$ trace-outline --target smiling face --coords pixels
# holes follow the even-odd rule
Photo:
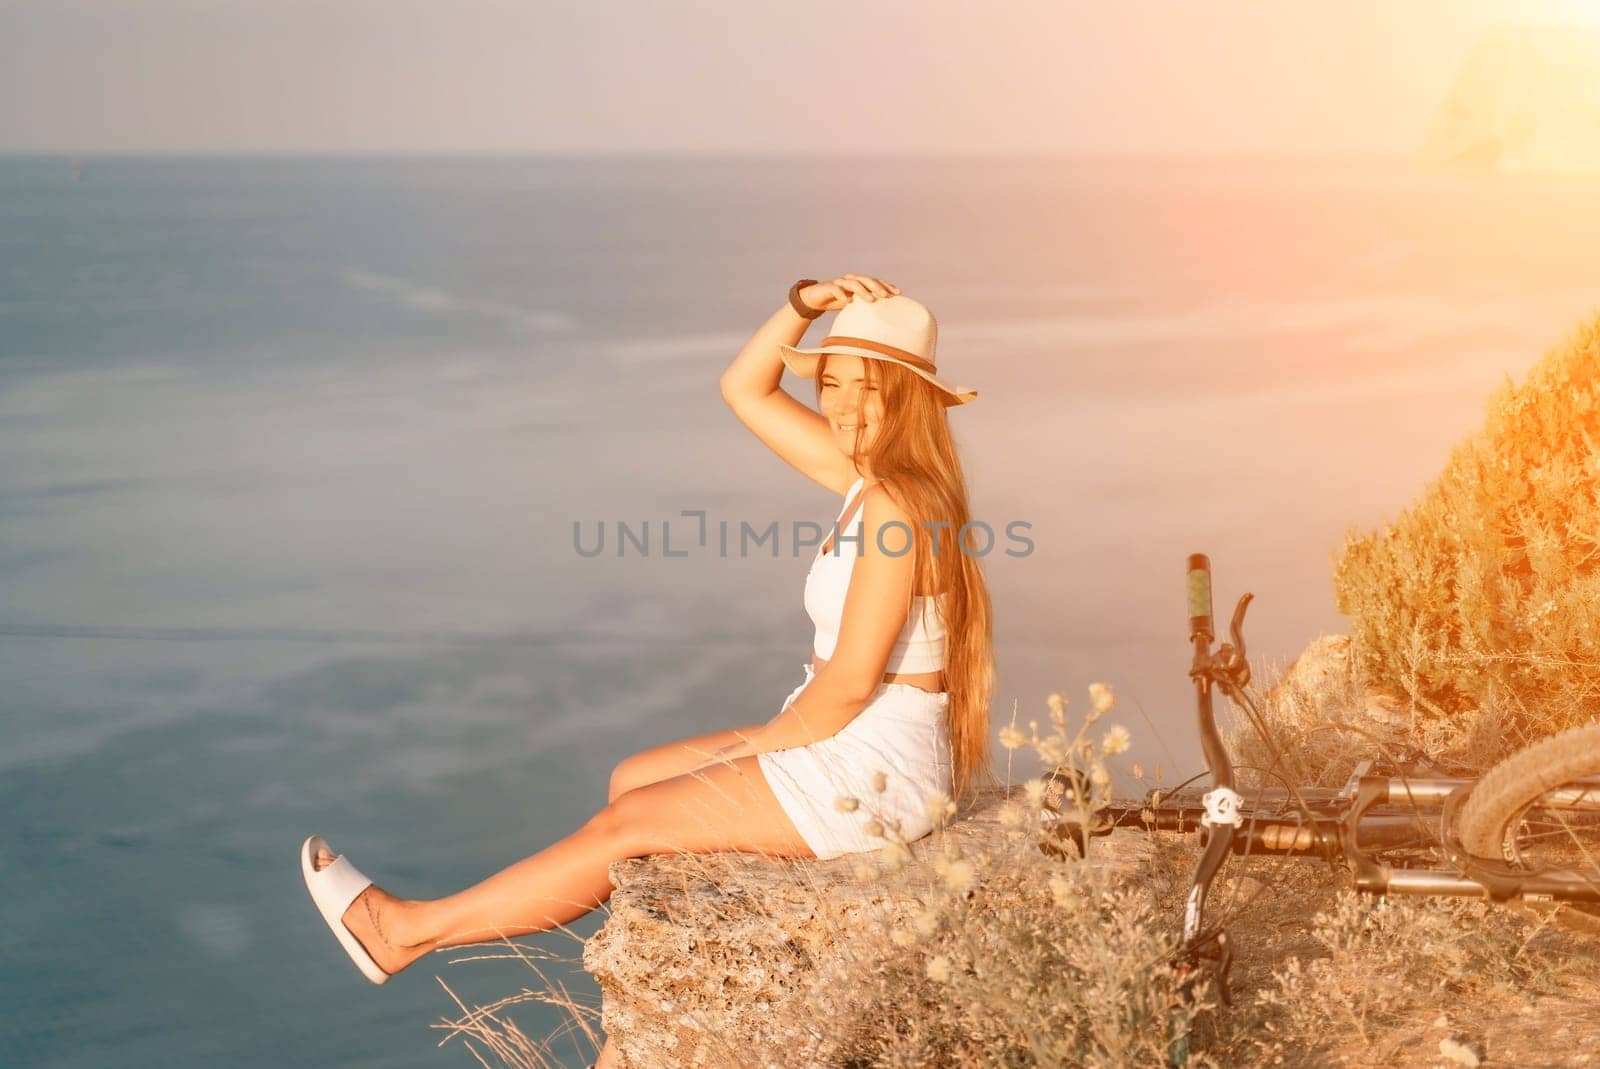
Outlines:
[[[868,360],[850,354],[829,354],[822,369],[819,406],[842,452],[849,456],[856,456],[858,448],[863,454],[869,451],[873,438],[882,422],[883,408],[880,383],[866,381]]]

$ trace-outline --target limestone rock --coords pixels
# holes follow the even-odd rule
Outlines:
[[[932,864],[947,848],[966,856],[1004,843],[1008,829],[998,819],[1001,803],[1021,790],[997,788],[981,792],[973,806],[946,827],[910,844],[911,859],[897,871],[879,850],[825,861],[772,859],[750,854],[659,855],[616,862],[609,868],[614,886],[606,925],[584,945],[583,961],[603,990],[602,1026],[630,1069],[663,1066],[761,1066],[754,1054],[782,1050],[796,1038],[775,1035],[766,1011],[805,991],[823,962],[868,918],[905,919],[921,905],[913,893],[938,881]],[[1148,855],[1149,843],[1141,834],[1095,841],[1093,863],[1129,872]]]
[[[1298,707],[1302,719],[1308,722],[1329,722],[1342,720],[1346,711],[1362,710],[1370,720],[1381,724],[1398,726],[1407,722],[1408,717],[1402,700],[1364,681],[1357,670],[1350,638],[1344,635],[1323,635],[1312,641],[1283,673],[1268,695],[1268,700],[1274,704],[1294,703]]]

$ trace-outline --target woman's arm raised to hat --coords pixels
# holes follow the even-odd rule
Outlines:
[[[844,495],[858,475],[839,447],[821,414],[790,397],[780,386],[784,366],[778,345],[798,345],[810,323],[785,302],[749,340],[720,378],[722,396],[744,425],[789,465],[836,494]],[[857,296],[867,300],[900,292],[894,285],[866,276],[851,274],[803,288],[799,298],[809,306],[827,311],[842,308]]]

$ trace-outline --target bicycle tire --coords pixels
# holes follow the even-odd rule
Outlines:
[[[1517,829],[1528,810],[1546,793],[1571,781],[1600,774],[1600,723],[1572,728],[1541,740],[1498,763],[1474,785],[1457,814],[1456,832],[1464,849],[1475,857],[1517,861],[1514,845]]]
[[[1477,857],[1507,861],[1529,870],[1554,868],[1588,873],[1590,879],[1600,883],[1600,789],[1594,786],[1596,774],[1600,774],[1600,723],[1570,729],[1525,748],[1496,765],[1469,792],[1456,819],[1455,830],[1464,850]],[[1600,904],[1528,900],[1507,906],[1534,916],[1551,917],[1561,927],[1591,936],[1600,936]],[[1549,790],[1576,789],[1575,804],[1538,805]]]

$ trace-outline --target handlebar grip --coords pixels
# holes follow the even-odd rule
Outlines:
[[[1194,640],[1202,637],[1209,642],[1214,636],[1214,628],[1211,583],[1210,559],[1204,554],[1191,554],[1187,562],[1187,592],[1190,638]]]

